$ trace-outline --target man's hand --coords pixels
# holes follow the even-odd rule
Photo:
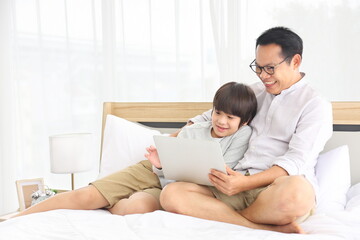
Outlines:
[[[146,148],[146,149],[148,153],[144,155],[152,164],[153,165],[157,168],[160,169],[162,168],[160,160],[158,154],[157,149],[153,146],[151,145],[150,147]]]
[[[177,137],[180,132],[182,129],[183,128],[180,129],[175,132],[171,134],[170,133],[170,137]],[[185,126],[183,127],[189,126],[195,123],[193,123],[193,122],[189,120]]]
[[[250,190],[246,188],[249,178],[240,173],[232,170],[232,169],[227,166],[226,165],[226,170],[228,174],[228,175],[224,173],[214,169],[211,170],[211,173],[209,173],[209,178],[211,183],[220,191],[229,196],[230,196],[234,195],[243,191]]]

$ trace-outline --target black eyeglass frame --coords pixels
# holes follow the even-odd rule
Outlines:
[[[249,66],[253,72],[254,72],[259,75],[261,74],[263,70],[267,73],[267,74],[272,75],[275,73],[275,68],[282,64],[284,62],[289,58],[289,57],[290,56],[286,57],[279,63],[273,66],[262,66],[264,67],[259,66],[255,63],[256,59],[255,59],[251,62]],[[260,72],[257,72],[257,71],[253,69],[254,66],[255,69],[258,68],[260,69]],[[272,72],[268,72],[265,68],[271,69]]]

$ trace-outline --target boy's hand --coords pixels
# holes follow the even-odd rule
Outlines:
[[[157,149],[153,146],[151,145],[150,147],[146,148],[146,149],[148,153],[144,155],[152,164],[153,165],[157,168],[160,169],[162,168],[160,160],[158,154]]]

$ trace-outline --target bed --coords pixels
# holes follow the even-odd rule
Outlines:
[[[138,214],[123,216],[112,215],[106,210],[57,210],[11,219],[0,223],[0,239],[172,239],[317,239],[360,239],[360,149],[358,145],[360,141],[360,102],[333,102],[334,122],[334,134],[319,157],[319,162],[316,168],[319,184],[322,191],[318,211],[301,225],[308,234],[304,235],[279,233],[262,230],[255,230],[240,226],[175,214],[161,211],[145,214]],[[184,125],[186,120],[211,108],[211,103],[194,103],[104,103],[101,149],[101,160],[99,177],[103,176],[143,159],[144,147],[152,143],[152,136],[156,134],[167,134]]]

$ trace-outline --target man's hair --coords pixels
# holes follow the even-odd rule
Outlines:
[[[224,113],[240,117],[241,119],[240,126],[246,123],[250,123],[254,117],[257,111],[257,102],[256,97],[252,89],[248,86],[241,83],[233,82],[228,82],[219,88],[216,93],[213,100],[213,107],[215,110],[224,112]]]
[[[282,55],[284,58],[286,57],[290,58],[286,62],[290,62],[293,56],[297,54],[299,54],[302,58],[303,46],[303,42],[301,38],[295,33],[288,28],[284,27],[275,27],[269,29],[264,32],[257,38],[256,42],[256,46],[261,45],[276,44],[280,46],[282,50]]]

